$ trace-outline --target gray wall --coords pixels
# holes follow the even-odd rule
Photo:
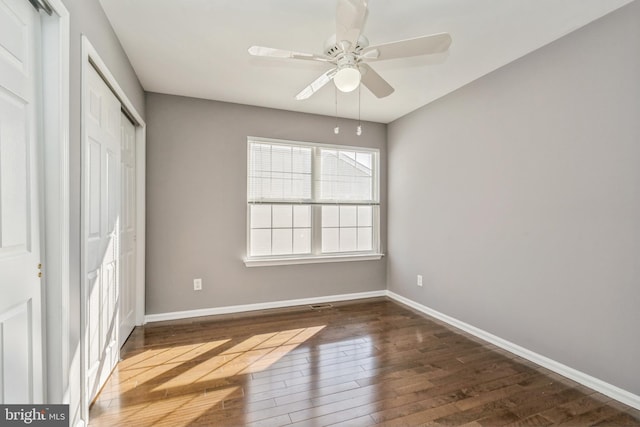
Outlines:
[[[71,415],[74,420],[77,415],[80,382],[79,373],[80,301],[80,215],[81,132],[80,128],[81,110],[81,34],[86,35],[108,67],[137,110],[145,118],[144,92],[113,30],[97,0],[62,0],[70,14],[70,118],[69,141],[70,157],[69,161],[70,173],[70,255],[71,259],[70,272],[70,344],[69,353],[72,363],[70,380],[63,388],[68,389],[71,406]],[[49,402],[59,402],[63,398],[50,387],[51,398]]]
[[[627,390],[640,395],[640,342],[638,338],[640,287],[640,2],[635,2],[441,99],[388,125],[389,208],[388,213],[388,287],[392,291]],[[416,287],[416,274],[424,275],[424,288]]]
[[[383,251],[386,237],[386,125],[365,123],[363,136],[355,136],[356,122],[340,119],[341,133],[337,136],[332,132],[336,120],[327,117],[189,98],[149,93],[146,98],[147,120],[147,248],[146,314],[150,314],[267,302],[379,290],[386,289],[386,260],[247,268],[242,261],[246,251],[246,166],[247,136],[364,146],[381,149],[381,231]],[[203,291],[193,291],[193,278],[203,278]]]

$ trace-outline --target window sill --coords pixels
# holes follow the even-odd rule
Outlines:
[[[322,263],[339,262],[358,261],[379,260],[385,255],[381,253],[369,254],[328,255],[309,257],[287,258],[273,258],[245,259],[244,262],[246,267],[259,267],[285,265],[309,264]]]

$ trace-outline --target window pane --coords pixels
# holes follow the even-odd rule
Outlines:
[[[372,153],[368,153],[358,152],[356,155],[356,161],[366,169],[370,170],[371,171],[373,163],[373,158]]]
[[[293,226],[292,211],[292,205],[273,205],[273,228],[290,228]]]
[[[284,187],[285,189],[285,181],[287,178],[283,173],[279,172],[272,172],[271,177],[271,190],[267,197],[274,199],[281,199],[285,198]]]
[[[357,251],[357,230],[354,226],[354,228],[340,228],[340,252]]]
[[[299,174],[293,173],[291,179],[291,195],[295,196],[299,199],[308,199],[310,196],[310,192],[306,191],[308,190],[310,191],[311,186],[310,182],[311,182],[309,175]]]
[[[322,212],[322,252],[345,252],[368,251],[374,250],[373,245],[374,238],[373,221],[374,206],[332,205],[324,205]],[[336,239],[338,240],[336,248]]]
[[[357,251],[368,251],[373,249],[372,244],[372,227],[362,227],[358,229],[358,234]]]
[[[258,256],[271,255],[271,229],[252,229],[251,232],[251,247],[250,252],[251,256]]]
[[[358,206],[358,226],[363,227],[367,227],[372,226],[373,222],[372,214],[373,210],[371,206]]]
[[[251,223],[251,228],[271,228],[271,205],[251,205],[250,208],[251,215],[250,219]]]
[[[374,155],[370,152],[345,151],[326,149],[320,149],[320,172],[316,179],[320,200],[369,201],[374,199],[372,181],[374,173],[373,169]]]
[[[311,206],[294,206],[293,211],[293,226],[297,228],[306,228],[311,227]]]
[[[363,198],[363,200],[369,200],[373,199],[372,177],[355,177],[353,183],[353,189],[354,193],[361,195]]]
[[[264,181],[265,173],[270,173],[271,169],[270,154],[270,145],[264,144],[254,144],[249,145],[249,171],[248,171],[250,187],[249,188],[249,198],[250,200],[254,199],[265,190],[265,183]]]
[[[294,147],[292,151],[292,171],[296,173],[310,173],[311,169],[311,148],[303,147]]]
[[[332,175],[336,175],[338,168],[338,160],[337,162],[338,155],[338,151],[326,149],[321,149],[321,168],[323,174]]]
[[[272,255],[287,255],[292,254],[292,248],[293,240],[292,229],[273,229],[273,238]]]
[[[254,171],[271,171],[271,160],[270,145],[266,144],[252,144],[250,148],[251,162],[251,166]]]
[[[357,224],[357,206],[340,206],[340,227],[355,227]]]
[[[271,185],[272,181],[269,173],[269,177],[263,177],[258,180],[259,186],[256,187],[256,194],[261,195],[258,197],[252,199],[258,199],[262,198],[262,195],[266,195],[271,194],[271,190],[272,186]]]
[[[337,164],[338,166],[338,175],[344,177],[349,176],[353,176],[356,171],[356,164],[355,160],[356,154],[353,152],[340,151],[338,154]]]
[[[311,196],[311,176],[312,150],[308,147],[298,147],[294,145],[278,144],[249,143],[248,181],[249,185],[248,196],[249,201],[270,200],[308,200]]]
[[[332,191],[333,186],[334,182],[330,181],[321,181],[320,184],[319,193],[323,196],[320,198],[325,199],[330,199],[329,195],[333,194]]]
[[[339,241],[339,228],[322,228],[322,252],[325,253],[337,252],[340,250]]]
[[[292,159],[291,152],[291,147],[274,145],[272,148],[272,170],[280,172],[291,172],[291,163]]]
[[[334,197],[337,200],[350,200],[350,194],[352,194],[351,189],[353,186],[350,177],[338,176],[335,184]]]
[[[322,206],[322,227],[339,227],[339,206]]]
[[[303,228],[299,229],[293,229],[293,253],[298,254],[307,254],[311,252],[311,232],[310,228]]]

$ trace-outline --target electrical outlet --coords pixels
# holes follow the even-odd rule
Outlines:
[[[417,275],[417,285],[418,287],[422,287],[423,285],[423,279],[422,275]]]
[[[193,280],[193,286],[196,291],[202,290],[202,279],[198,278]]]

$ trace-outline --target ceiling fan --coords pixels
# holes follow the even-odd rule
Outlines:
[[[259,46],[252,46],[248,49],[249,55],[264,57],[319,61],[334,65],[334,67],[324,73],[295,96],[297,100],[303,100],[308,98],[332,80],[337,88],[343,92],[350,92],[356,89],[361,83],[371,91],[377,98],[383,98],[394,92],[394,88],[366,63],[371,62],[445,52],[451,44],[451,36],[446,32],[378,45],[370,46],[367,39],[361,34],[368,14],[367,0],[337,0],[336,19],[336,34],[326,41],[323,55],[312,54]]]

